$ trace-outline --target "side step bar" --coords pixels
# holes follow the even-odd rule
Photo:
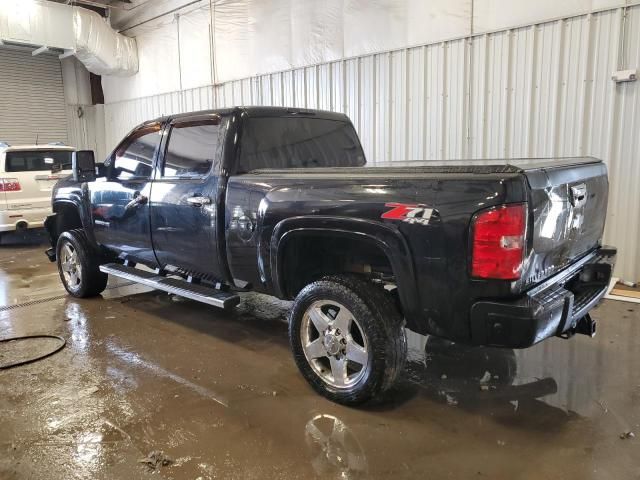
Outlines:
[[[154,273],[115,263],[109,263],[99,267],[101,272],[141,284],[160,290],[221,308],[227,309],[238,305],[240,301],[240,297],[235,293],[223,292],[206,286],[189,283],[183,280],[158,275]]]

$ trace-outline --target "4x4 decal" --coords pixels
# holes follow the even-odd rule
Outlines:
[[[414,224],[428,225],[432,217],[436,213],[433,209],[421,204],[386,203],[385,207],[392,207],[391,210],[387,211],[381,215],[381,219],[400,220],[407,223]]]

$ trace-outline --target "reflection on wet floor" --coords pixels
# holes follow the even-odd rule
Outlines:
[[[53,298],[33,305],[0,311],[0,330],[3,336],[50,332],[68,338],[67,348],[47,360],[0,373],[0,479],[37,478],[312,478],[335,479],[376,478],[640,478],[640,445],[637,438],[620,439],[621,433],[640,430],[639,309],[620,302],[607,302],[595,311],[600,333],[594,340],[581,336],[568,341],[554,339],[526,350],[474,348],[408,332],[409,360],[400,384],[387,396],[361,408],[347,408],[328,402],[311,391],[297,371],[288,350],[286,318],[290,304],[259,295],[243,294],[243,303],[234,311],[226,312],[134,285],[111,283],[102,298],[79,301],[62,296],[54,266],[42,254],[43,246],[0,245],[0,272],[4,305]],[[163,451],[173,462],[154,470],[138,461],[155,451]],[[21,285],[25,267],[41,262],[29,281],[39,286],[30,292]]]
[[[58,277],[57,270],[48,267],[49,262],[46,257],[41,254],[48,247],[47,240],[44,230],[33,230],[21,233],[4,233],[0,239],[0,306],[17,304],[51,295],[52,290],[62,294],[61,288],[51,288]]]
[[[365,478],[368,471],[368,464],[366,454],[358,439],[344,422],[334,415],[326,414],[317,414],[305,424],[305,441],[311,457],[311,464],[315,473],[324,478]]]

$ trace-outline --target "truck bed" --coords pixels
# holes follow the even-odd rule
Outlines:
[[[591,157],[546,158],[428,161],[404,161],[355,167],[338,167],[257,170],[249,173],[247,177],[269,177],[268,183],[275,185],[281,181],[288,187],[302,191],[312,188],[332,192],[330,196],[339,196],[348,189],[356,191],[374,179],[377,186],[384,186],[387,192],[393,192],[395,187],[407,192],[415,188],[416,197],[409,199],[393,193],[392,200],[413,203],[423,203],[439,212],[444,222],[461,214],[461,203],[479,210],[492,205],[486,201],[495,199],[495,193],[506,187],[504,181],[511,179],[509,202],[527,202],[530,210],[528,221],[530,251],[521,278],[517,283],[517,291],[524,291],[564,268],[598,246],[603,233],[608,189],[606,167],[601,160]],[[353,198],[365,203],[372,200],[368,196],[355,194]],[[442,192],[432,197],[426,186]],[[461,231],[456,234],[462,239],[465,233]],[[466,228],[468,219],[461,224]],[[441,185],[436,189],[434,181]],[[508,201],[505,195],[500,201]]]

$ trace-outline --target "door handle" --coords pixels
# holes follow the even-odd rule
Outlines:
[[[134,192],[133,197],[133,199],[126,204],[125,209],[128,210],[135,207],[139,205],[146,204],[149,198],[145,196],[140,194],[140,192]]]
[[[586,184],[583,183],[578,185],[572,186],[570,188],[570,198],[571,204],[575,207],[579,207],[586,203],[586,195],[587,193]]]
[[[211,198],[206,196],[195,196],[191,197],[188,197],[186,200],[189,204],[195,207],[211,204]]]

